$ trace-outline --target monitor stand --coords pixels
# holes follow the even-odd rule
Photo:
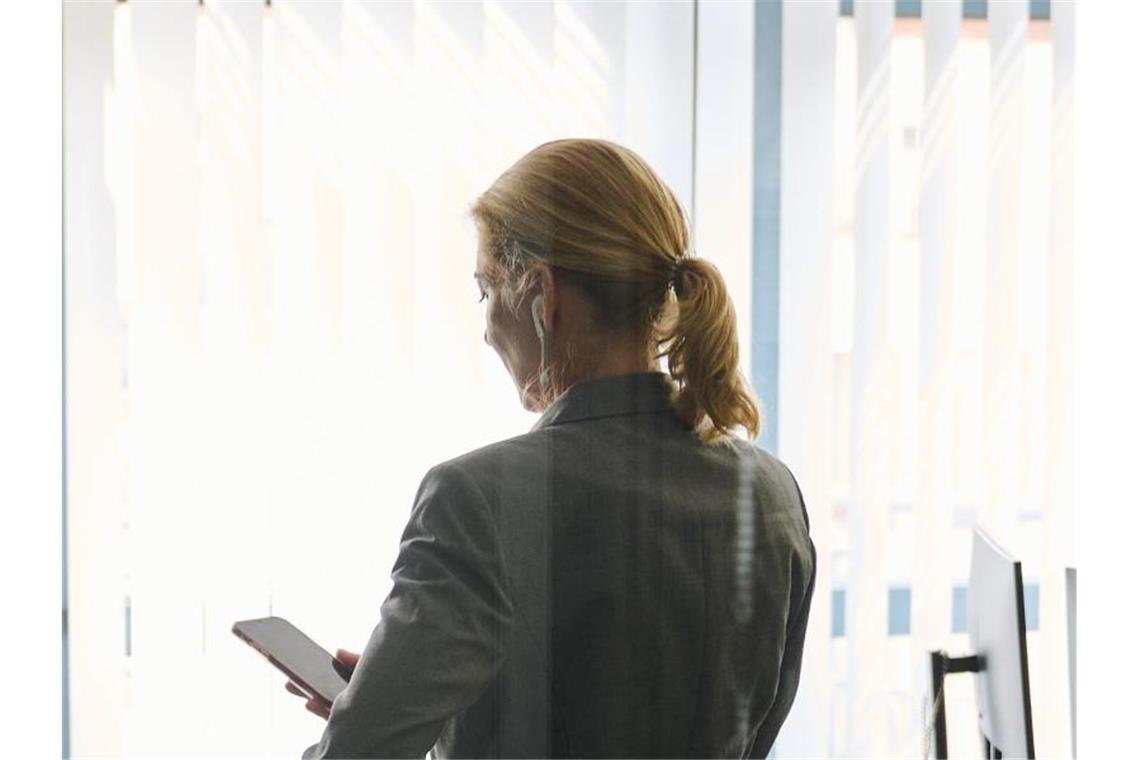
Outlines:
[[[951,657],[944,651],[930,651],[931,673],[931,696],[933,707],[935,758],[942,760],[948,759],[946,716],[944,690],[944,679],[947,674],[966,672],[978,673],[981,667],[980,659],[976,654],[959,657]],[[1001,757],[1000,752],[993,748],[983,735],[983,741],[987,757]]]

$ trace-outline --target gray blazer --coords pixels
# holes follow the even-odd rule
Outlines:
[[[815,571],[815,554],[801,493],[787,466],[745,440],[703,446],[671,410],[668,375],[646,372],[578,383],[547,409],[530,432],[465,454],[431,469],[422,480],[392,573],[394,585],[347,689],[337,697],[321,738],[302,757],[448,757],[734,757],[766,755],[791,705],[797,686]]]

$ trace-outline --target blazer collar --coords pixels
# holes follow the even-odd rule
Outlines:
[[[532,432],[541,428],[573,421],[615,416],[658,412],[670,409],[672,405],[673,384],[669,376],[662,372],[647,372],[606,377],[577,383],[565,391],[546,409],[532,428]]]

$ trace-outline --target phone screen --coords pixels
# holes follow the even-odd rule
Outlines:
[[[260,652],[302,689],[330,704],[347,685],[347,681],[337,669],[343,667],[332,655],[285,619],[277,616],[236,622],[233,626],[232,631]]]

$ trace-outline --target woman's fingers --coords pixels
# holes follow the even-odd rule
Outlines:
[[[329,710],[326,706],[314,699],[309,699],[306,704],[306,709],[319,717],[327,720],[329,717]]]
[[[334,661],[333,666],[337,673],[347,681],[351,679],[352,674],[356,668],[361,655],[342,649],[337,649]]]
[[[338,648],[336,652],[336,658],[347,665],[355,667],[361,655]]]
[[[286,690],[293,694],[303,698],[306,700],[305,708],[319,717],[327,720],[330,715],[330,711],[328,707],[315,698],[312,698],[306,693],[290,681],[285,684]]]

